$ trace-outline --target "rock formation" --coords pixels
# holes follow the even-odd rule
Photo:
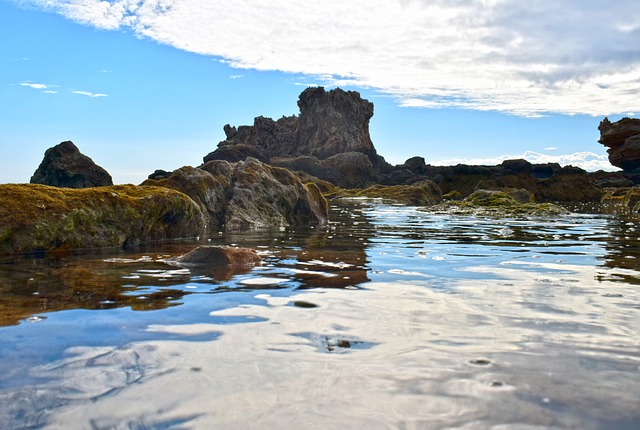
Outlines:
[[[276,121],[262,116],[255,118],[253,126],[225,127],[226,140],[219,143],[218,149],[204,157],[204,162],[215,160],[242,161],[248,156],[278,166],[301,170],[344,187],[364,186],[371,183],[380,169],[388,166],[382,157],[378,156],[369,136],[369,121],[373,115],[373,104],[361,98],[359,93],[338,88],[327,92],[323,87],[305,89],[301,94],[298,103],[300,116],[283,117]]]
[[[381,183],[388,185],[406,185],[427,179],[433,180],[441,188],[443,195],[458,191],[463,199],[479,189],[509,191],[524,189],[531,193],[537,202],[595,202],[600,200],[603,192],[593,185],[586,171],[572,166],[561,167],[558,163],[532,164],[525,160],[507,160],[496,166],[476,166],[472,165],[436,166],[427,165],[422,157],[413,157],[389,173],[380,177]]]
[[[76,146],[70,141],[65,141],[47,150],[41,163],[29,181],[33,184],[40,184],[58,187],[75,188],[83,188],[113,185],[112,178],[106,170],[94,163],[92,159],[82,154]]]
[[[611,164],[622,169],[626,172],[633,172],[640,168],[640,119],[630,118],[624,118],[612,124],[606,117],[599,125],[600,137],[599,142],[607,147],[608,157]]]
[[[208,228],[217,228],[224,226],[229,229],[278,227],[296,224],[318,224],[328,220],[328,206],[326,200],[316,185],[312,183],[304,184],[291,172],[282,168],[269,166],[252,157],[235,163],[222,160],[210,161],[199,168],[185,167],[176,170],[169,177],[156,180],[149,179],[142,184],[167,187],[180,191],[192,198],[200,207],[205,215]]]
[[[192,200],[182,193],[164,188],[127,185],[82,189],[61,188],[34,184],[0,184],[0,217],[3,221],[0,227],[0,253],[15,253],[34,252],[58,249],[65,250],[83,248],[121,247],[152,241],[192,237],[202,234],[204,227],[202,212]]]

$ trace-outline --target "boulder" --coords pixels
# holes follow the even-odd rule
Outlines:
[[[609,160],[612,165],[622,168],[625,172],[630,172],[640,168],[640,119],[630,118],[624,118],[618,121],[612,123],[606,117],[599,125],[600,137],[599,142],[608,148]]]
[[[156,180],[147,180],[142,184],[171,188],[182,192],[192,198],[198,205],[206,217],[205,222],[209,229],[219,228],[223,226],[229,229],[279,227],[298,224],[315,224],[327,222],[328,216],[328,203],[314,183],[303,184],[297,176],[285,169],[267,165],[254,158],[248,158],[243,161],[232,163],[222,160],[213,160],[198,168],[186,166],[175,171],[167,178]]]
[[[58,187],[75,188],[83,188],[105,186],[113,185],[112,178],[106,170],[94,163],[92,159],[82,154],[76,146],[70,141],[65,141],[47,150],[41,163],[29,181],[33,184],[40,184]]]
[[[62,188],[32,184],[0,184],[0,217],[3,221],[0,231],[0,253],[22,253],[61,249],[123,247],[153,241],[201,236],[204,228],[202,212],[192,200],[182,193],[166,188],[128,185],[78,189]]]

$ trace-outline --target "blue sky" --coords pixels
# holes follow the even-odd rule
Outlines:
[[[183,165],[196,165],[224,139],[223,124],[251,124],[258,114],[275,118],[298,113],[297,96],[308,85],[356,90],[376,105],[370,126],[372,139],[379,153],[395,165],[416,154],[432,164],[496,164],[507,158],[525,157],[533,162],[560,162],[593,170],[610,167],[604,147],[597,143],[599,120],[637,115],[640,84],[640,4],[631,0],[617,3],[614,14],[592,0],[554,2],[497,0],[420,1],[416,0],[307,2],[242,0],[234,2],[195,0],[0,0],[0,145],[0,182],[28,182],[47,148],[68,139],[113,175],[115,183],[139,183],[156,169],[172,170]]]

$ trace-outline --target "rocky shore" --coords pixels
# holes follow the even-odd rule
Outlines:
[[[321,224],[328,221],[328,197],[365,197],[389,199],[412,205],[428,206],[451,202],[461,207],[493,205],[499,201],[522,214],[537,212],[531,205],[546,203],[603,203],[611,207],[640,213],[640,120],[628,118],[612,123],[606,117],[600,124],[600,142],[608,148],[610,162],[623,171],[589,173],[577,167],[554,164],[533,164],[523,160],[508,160],[497,166],[431,166],[421,157],[413,157],[394,167],[377,153],[369,134],[369,123],[375,107],[356,92],[337,89],[327,91],[321,87],[307,89],[301,93],[298,103],[300,114],[275,120],[263,117],[255,118],[253,125],[223,126],[227,138],[196,167],[185,166],[170,172],[156,170],[140,185],[112,185],[111,176],[68,141],[47,150],[43,160],[31,179],[32,184],[0,185],[0,252],[9,253],[84,248],[119,247],[151,241],[191,237],[204,237],[219,229],[235,230]]]

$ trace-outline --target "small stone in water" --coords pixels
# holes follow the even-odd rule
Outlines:
[[[470,360],[470,364],[481,366],[486,366],[491,364],[490,360],[482,358],[483,359],[478,359]]]
[[[500,381],[492,381],[489,386],[492,387],[503,387],[504,385],[504,383]]]
[[[602,294],[603,297],[618,298],[624,297],[622,296],[624,295],[617,293],[606,293]]]
[[[299,300],[298,301],[294,301],[293,304],[294,306],[304,308],[315,308],[319,306],[315,304],[310,302]]]

